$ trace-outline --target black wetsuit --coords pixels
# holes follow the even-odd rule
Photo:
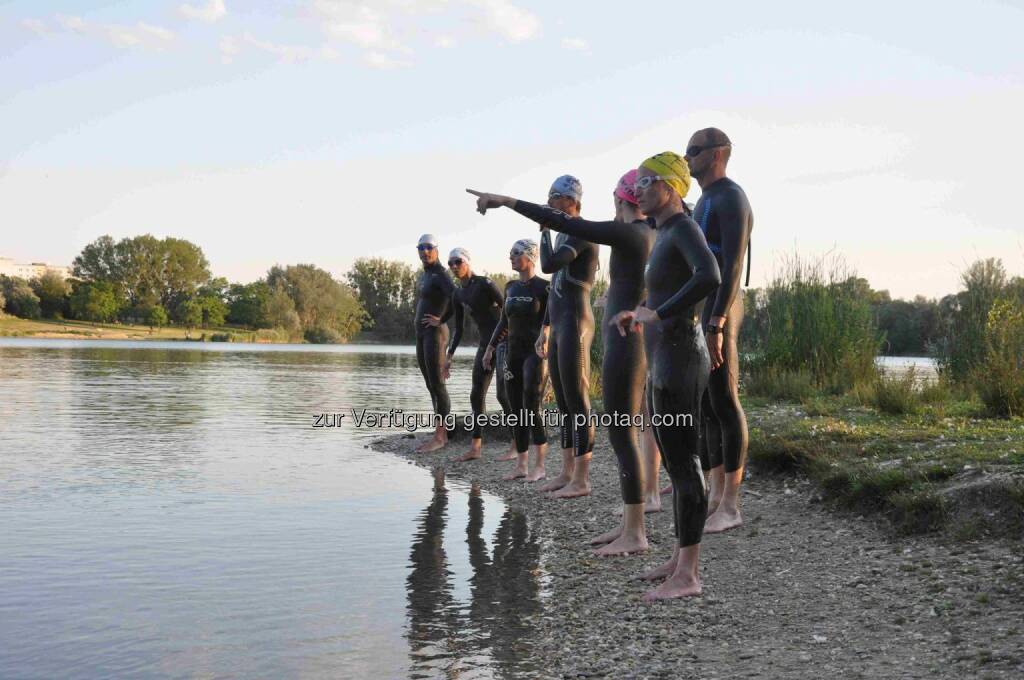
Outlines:
[[[479,415],[485,412],[486,395],[493,373],[493,364],[491,369],[484,368],[482,359],[494,330],[500,318],[502,305],[504,299],[501,292],[490,278],[473,274],[464,285],[455,289],[453,302],[455,319],[455,328],[448,351],[448,355],[453,355],[461,340],[465,323],[464,308],[468,310],[479,332],[480,338],[473,365],[470,401],[474,420],[472,434],[473,439],[481,438],[481,427],[477,419]]]
[[[657,312],[661,321],[645,324],[644,331],[648,362],[647,401],[664,466],[672,481],[676,534],[680,547],[697,544],[701,540],[708,502],[701,466],[699,448],[700,409],[710,370],[710,361],[704,337],[697,318],[695,306],[718,286],[720,279],[719,269],[696,223],[682,212],[667,220],[657,228],[657,237],[650,256],[645,277],[648,290],[647,306]]]
[[[443,371],[446,360],[446,347],[448,339],[448,328],[446,322],[452,313],[452,297],[455,287],[445,267],[438,263],[424,267],[417,280],[417,303],[414,321],[416,332],[416,348],[418,364],[431,397],[434,413],[447,417],[450,411],[450,400],[447,392]],[[442,323],[436,327],[422,324],[423,317],[428,314],[441,317]]]
[[[500,319],[488,344],[495,348],[504,337],[507,346],[504,364],[497,367],[503,372],[512,413],[516,415],[517,423],[512,429],[518,453],[527,453],[530,442],[538,446],[547,442],[543,420],[540,414],[541,400],[546,376],[545,363],[536,353],[535,344],[543,322],[548,301],[548,280],[535,276],[525,282],[516,280],[507,283],[505,290],[505,300]]]
[[[737,343],[744,312],[742,278],[745,255],[749,256],[748,250],[753,218],[749,202],[741,187],[729,178],[721,178],[705,188],[694,209],[694,214],[718,263],[722,278],[722,285],[705,301],[702,318],[705,328],[712,316],[726,316],[723,343],[723,365],[712,372],[704,399],[703,421],[705,444],[701,460],[705,470],[724,464],[725,473],[735,472],[744,466],[748,444],[748,433],[745,415],[738,397],[739,365]]]
[[[561,445],[563,449],[572,448],[576,457],[592,452],[595,428],[592,421],[589,395],[590,353],[594,329],[594,319],[590,296],[598,264],[598,246],[579,237],[559,234],[553,246],[549,231],[543,230],[540,245],[540,259],[542,272],[554,274],[551,284],[551,294],[545,324],[551,327],[547,351],[549,371],[561,419]]]
[[[642,503],[642,469],[633,418],[641,412],[647,365],[642,334],[629,333],[623,338],[616,328],[606,322],[622,310],[632,310],[643,300],[645,290],[644,271],[656,233],[647,222],[594,222],[572,217],[551,208],[517,200],[516,211],[559,232],[611,246],[609,284],[603,327],[604,351],[602,376],[605,412],[614,418],[608,429],[609,439],[618,458],[622,498],[625,505]],[[620,422],[616,416],[628,416],[627,422]]]

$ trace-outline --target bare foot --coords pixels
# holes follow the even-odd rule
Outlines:
[[[517,465],[512,472],[503,476],[502,479],[507,480],[512,480],[520,478],[525,478],[528,472],[525,464]]]
[[[646,552],[649,547],[646,538],[628,535],[621,535],[610,543],[598,549],[593,551],[593,555],[601,557],[623,556]]]
[[[717,510],[721,502],[721,498],[715,499],[709,498],[708,505],[708,510],[705,518],[710,518]]]
[[[443,448],[447,443],[447,439],[441,439],[433,438],[416,449],[416,453],[429,453]]]
[[[662,511],[662,506],[660,494],[653,494],[655,495],[649,496],[644,499],[645,513],[653,513]]]
[[[621,524],[614,528],[591,539],[589,543],[593,546],[602,546],[610,543],[616,540],[621,535],[622,529]]]
[[[494,460],[501,462],[508,461],[516,459],[517,453],[514,447],[513,447],[504,455],[497,458]]]
[[[544,479],[546,476],[546,472],[544,466],[538,466],[528,473],[526,477],[526,481],[531,482],[535,482]]]
[[[461,456],[453,459],[454,462],[465,462],[473,460],[478,460],[482,458],[481,451],[472,449]]]
[[[559,476],[541,486],[539,490],[543,492],[554,491],[562,488],[570,482],[571,478],[564,474],[560,474]]]
[[[645,594],[642,599],[646,602],[651,602],[669,599],[696,596],[701,594],[702,590],[702,585],[699,579],[694,579],[690,576],[677,575],[673,575],[657,587]]]
[[[660,490],[660,495],[668,495],[672,493],[672,486],[673,485],[669,484],[665,486]]]
[[[704,533],[710,534],[723,532],[743,525],[742,518],[739,511],[725,508],[720,506],[713,515],[707,519],[704,529]]]
[[[591,492],[590,484],[581,484],[571,480],[569,483],[557,490],[549,494],[549,497],[558,499],[567,498],[575,498],[589,495]]]
[[[645,581],[653,581],[668,577],[673,575],[678,563],[678,553],[675,553],[668,561],[659,566],[640,575],[638,578]]]

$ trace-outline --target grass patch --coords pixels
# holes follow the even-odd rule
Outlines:
[[[931,405],[919,404],[919,413],[891,415],[864,406],[856,399],[816,395],[804,401],[799,408],[781,406],[761,397],[745,401],[751,426],[749,460],[753,468],[773,474],[805,474],[819,487],[825,500],[834,506],[859,513],[885,516],[896,534],[924,533],[947,527],[953,537],[968,538],[978,535],[968,527],[986,526],[983,532],[1007,535],[1018,517],[1024,530],[1024,485],[1008,485],[1004,492],[992,486],[1003,474],[1024,469],[1024,419],[996,420],[967,415],[948,416]],[[976,477],[985,495],[975,497],[960,488]],[[1000,506],[991,519],[979,517],[992,510],[976,511],[970,520],[964,518],[971,508],[988,508],[994,503]],[[961,407],[966,414],[978,408],[977,402]]]
[[[751,368],[744,382],[745,393],[754,396],[760,396],[778,400],[799,401],[811,398],[818,393],[810,373],[805,371],[781,369],[768,366],[756,366]]]

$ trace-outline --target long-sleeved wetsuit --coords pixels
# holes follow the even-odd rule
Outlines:
[[[613,417],[608,429],[609,439],[618,458],[621,492],[624,504],[642,503],[642,471],[633,418],[641,412],[647,364],[641,334],[629,333],[623,338],[616,328],[605,323],[603,331],[604,349],[602,376],[605,412]],[[554,230],[592,242],[611,246],[609,284],[604,318],[607,322],[622,310],[632,310],[643,300],[645,291],[644,270],[657,232],[646,222],[595,222],[572,217],[551,208],[517,200],[516,210],[525,216]]]
[[[512,412],[516,417],[516,424],[512,429],[518,453],[526,453],[531,442],[536,445],[544,444],[547,440],[540,409],[546,375],[544,362],[535,352],[535,344],[542,325],[549,297],[547,280],[535,276],[526,281],[515,280],[508,283],[505,289],[505,300],[500,319],[488,343],[493,347],[497,347],[502,338],[506,338],[505,365],[498,365],[498,370],[503,371],[506,384],[506,389]]]
[[[540,247],[541,271],[553,274],[546,324],[551,327],[548,345],[548,366],[559,410],[561,423],[561,445],[563,449],[573,448],[576,457],[592,452],[594,440],[594,426],[592,421],[589,395],[590,353],[594,329],[594,320],[590,297],[598,264],[598,245],[578,237],[560,234],[552,245],[549,230],[542,231]]]
[[[710,361],[704,337],[697,319],[695,305],[713,291],[720,281],[719,269],[696,223],[683,213],[678,213],[658,226],[656,240],[649,259],[645,277],[648,291],[647,306],[657,312],[660,320],[645,325],[644,337],[648,361],[647,402],[664,466],[672,481],[676,536],[681,547],[697,544],[701,539],[708,503],[699,453],[699,436],[701,400],[710,372]]]
[[[726,316],[722,348],[724,363],[712,372],[704,398],[703,423],[705,443],[702,458],[703,468],[708,469],[724,464],[726,473],[736,472],[744,465],[748,443],[748,433],[745,415],[738,397],[739,362],[737,343],[744,312],[742,284],[743,266],[748,252],[753,220],[750,204],[741,187],[729,178],[721,178],[705,188],[694,209],[694,214],[718,263],[723,283],[705,302],[702,317],[705,327],[713,316]]]
[[[453,302],[454,306],[455,328],[448,351],[449,355],[453,355],[461,340],[465,324],[465,315],[464,310],[468,310],[479,332],[480,339],[474,360],[472,372],[472,383],[470,399],[473,416],[472,438],[481,438],[481,428],[478,418],[485,410],[486,394],[493,375],[493,364],[490,370],[484,368],[482,359],[494,330],[500,318],[504,299],[502,293],[491,279],[484,276],[472,275],[464,285],[455,289]]]
[[[448,328],[446,324],[452,313],[452,295],[454,291],[454,284],[445,268],[439,262],[424,267],[418,278],[416,297],[417,303],[414,321],[416,332],[416,345],[417,361],[431,397],[434,413],[446,417],[450,411],[450,400],[446,387],[443,372],[446,359],[446,347],[448,339]],[[436,327],[422,324],[423,317],[428,314],[440,317],[442,322]]]

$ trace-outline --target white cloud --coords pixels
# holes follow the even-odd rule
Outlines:
[[[38,35],[46,35],[50,33],[50,30],[44,22],[38,19],[28,18],[21,21],[22,26],[35,33]]]
[[[316,0],[314,7],[322,19],[324,29],[330,36],[366,49],[399,49],[401,46],[391,33],[388,17],[382,12],[366,4],[344,0]]]
[[[200,21],[207,23],[213,23],[219,20],[225,16],[227,12],[225,5],[224,0],[210,0],[204,5],[200,6],[196,6],[188,4],[182,4],[179,8],[180,13],[187,18]]]
[[[334,61],[340,58],[338,52],[328,45],[317,48],[301,45],[293,45],[281,44],[257,38],[248,32],[240,37],[227,35],[223,36],[219,44],[219,48],[223,64],[229,64],[247,47],[269,54],[284,62],[295,63],[313,60],[318,58],[328,61]]]
[[[466,26],[479,35],[498,34],[510,42],[521,42],[538,36],[541,24],[537,16],[507,0],[378,0],[374,2],[355,0],[312,0],[312,12],[320,21],[324,32],[332,39],[348,43],[376,55],[364,54],[364,61],[376,65],[383,62],[382,55],[388,52],[413,53],[408,43],[415,38],[424,39],[434,48],[451,48],[457,44],[457,36],[464,37]],[[421,19],[422,14],[437,15],[429,24]]]
[[[511,42],[520,42],[534,38],[539,34],[541,25],[538,16],[505,0],[466,0],[468,4],[484,9],[484,25],[492,31],[502,35]]]
[[[567,37],[562,39],[561,45],[564,49],[580,51],[586,51],[589,46],[585,39],[574,37]]]
[[[166,48],[174,41],[175,35],[172,31],[162,27],[140,22],[133,26],[118,24],[103,24],[87,21],[81,17],[70,15],[58,15],[56,20],[60,26],[66,30],[83,36],[97,38],[108,42],[116,47],[124,49],[137,47],[160,50]]]

